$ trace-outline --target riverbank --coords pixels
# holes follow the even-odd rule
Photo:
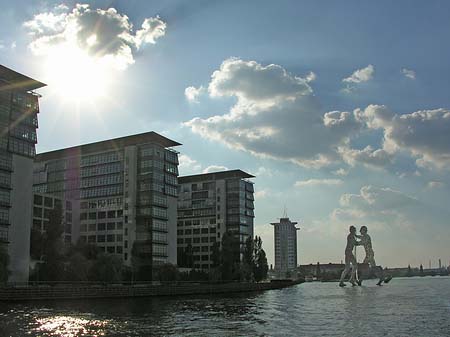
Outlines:
[[[278,280],[274,282],[250,283],[243,282],[223,283],[216,284],[210,283],[198,283],[164,284],[160,285],[142,284],[125,285],[121,284],[71,285],[64,284],[48,285],[26,286],[4,287],[0,288],[0,301],[7,302],[38,300],[73,299],[102,298],[123,298],[146,297],[170,296],[194,295],[227,293],[254,292],[285,288],[302,283],[303,281]]]

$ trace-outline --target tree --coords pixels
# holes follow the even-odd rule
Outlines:
[[[88,260],[81,252],[76,252],[71,255],[68,258],[65,271],[65,280],[68,281],[81,281],[81,282],[89,280],[89,274],[90,266],[94,263]]]
[[[0,284],[5,284],[8,280],[9,273],[10,273],[8,268],[9,266],[9,256],[6,245],[0,244]]]
[[[192,245],[189,243],[186,247],[184,251],[185,261],[185,266],[188,268],[193,268],[194,264],[194,260],[193,249]]]
[[[213,267],[219,267],[221,263],[221,255],[220,246],[219,242],[215,242],[212,247],[212,251],[211,258]]]
[[[255,262],[253,274],[254,274],[255,281],[259,282],[267,277],[268,269],[268,264],[266,254],[264,250],[262,248],[262,240],[260,237],[256,236],[254,242],[254,252]]]
[[[179,278],[179,274],[177,269],[174,265],[170,263],[166,263],[166,264],[161,265],[158,270],[158,277],[160,282],[171,282],[175,281]]]
[[[321,274],[321,269],[320,264],[321,263],[317,262],[316,269],[316,277],[319,278],[320,278]]]
[[[221,263],[221,272],[222,280],[232,280],[240,277],[236,273],[238,269],[239,253],[239,242],[235,236],[231,232],[227,231],[222,237]]]
[[[151,243],[148,239],[144,241],[134,241],[131,253],[132,276],[132,280],[147,281],[151,281],[153,273],[152,272],[152,266],[151,255],[148,251],[148,248],[151,247]]]
[[[250,236],[246,239],[243,252],[243,258],[242,265],[241,269],[243,278],[247,281],[251,281],[253,278],[253,272],[255,268],[254,242],[252,237]]]
[[[39,269],[40,277],[41,280],[52,281],[56,281],[61,279],[63,274],[63,244],[62,235],[64,231],[63,224],[62,208],[60,206],[50,210],[49,215],[47,229],[43,236],[42,245],[42,250],[43,254],[42,257],[43,263]]]
[[[89,271],[89,279],[95,281],[111,283],[117,282],[121,282],[122,278],[122,260],[118,257],[114,255],[110,254],[100,254],[94,262],[91,267]]]

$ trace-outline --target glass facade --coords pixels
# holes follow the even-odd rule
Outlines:
[[[138,163],[137,168],[137,187],[136,220],[136,229],[137,253],[150,259],[153,265],[159,265],[167,262],[168,254],[168,240],[167,236],[168,228],[168,197],[177,197],[178,173],[178,154],[171,150],[155,145],[147,145],[139,146],[137,159]]]
[[[236,249],[238,258],[241,247],[249,235],[253,237],[253,219],[254,215],[253,194],[253,183],[240,177],[235,177],[235,171],[218,172],[218,177],[213,173],[204,175],[203,179],[190,176],[180,177],[180,194],[178,204],[177,239],[178,251],[178,261],[185,267],[193,267],[199,269],[208,269],[212,267],[212,261],[211,257],[213,245],[217,242],[221,243],[221,236],[225,231],[229,231],[239,238],[241,244]],[[186,261],[185,257],[188,246],[192,247],[193,257],[193,266],[183,265]],[[240,171],[239,175],[249,176],[244,172]]]
[[[11,206],[10,201],[10,196],[12,188],[11,183],[11,175],[13,174],[12,163],[12,154],[16,154],[27,157],[33,158],[35,155],[35,145],[37,142],[36,130],[38,126],[37,115],[39,111],[38,98],[36,94],[26,92],[6,90],[0,90],[0,242],[9,242],[9,233],[10,217],[9,210]]]
[[[96,244],[104,252],[121,255],[124,261],[129,261],[134,243],[136,252],[154,265],[167,262],[168,254],[168,198],[177,196],[178,153],[152,142],[140,144],[132,144],[128,146],[114,146],[116,149],[82,155],[79,148],[65,152],[65,155],[47,160],[40,160],[35,164],[34,177],[34,192],[47,193],[71,200],[79,200],[79,213],[74,221],[79,227],[79,239],[83,242]],[[129,230],[135,231],[131,236]]]

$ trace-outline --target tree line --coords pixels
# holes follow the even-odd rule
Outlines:
[[[217,242],[213,244],[211,253],[212,267],[207,270],[194,270],[194,248],[189,244],[178,256],[178,266],[192,269],[181,273],[175,265],[165,264],[153,269],[151,261],[151,255],[142,253],[139,244],[150,244],[150,242],[135,242],[132,247],[131,258],[131,267],[125,266],[119,256],[112,254],[106,254],[95,245],[79,241],[74,245],[66,246],[62,240],[63,232],[63,214],[62,209],[58,207],[50,211],[46,230],[42,233],[38,230],[32,228],[30,251],[31,258],[35,261],[35,265],[30,274],[30,281],[49,282],[67,281],[74,282],[96,282],[115,283],[125,281],[144,281],[159,280],[164,282],[175,281],[261,281],[267,277],[268,265],[265,251],[262,247],[262,241],[260,237],[248,237],[242,249],[238,236],[226,231],[222,237],[221,244]],[[0,283],[6,283],[8,276],[8,266],[9,260],[6,248],[0,245]]]

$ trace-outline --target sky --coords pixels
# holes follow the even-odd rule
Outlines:
[[[180,175],[238,168],[255,175],[255,234],[262,237],[269,263],[273,263],[273,222],[282,217],[285,209],[290,219],[299,222],[298,255],[300,264],[340,262],[343,258],[348,225],[369,227],[378,264],[390,267],[422,264],[436,266],[440,257],[445,265],[450,264],[450,94],[449,1],[443,1],[274,1],[136,1],[0,1],[0,63],[48,84],[41,93],[37,150],[40,152],[148,131],[155,131],[183,144],[180,148]]]

